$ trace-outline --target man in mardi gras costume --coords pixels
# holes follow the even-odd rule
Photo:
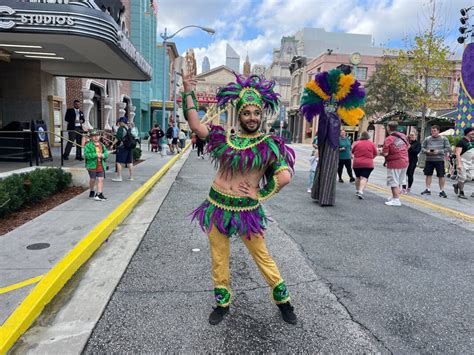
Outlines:
[[[208,197],[192,214],[193,219],[197,219],[202,229],[208,234],[211,252],[215,301],[217,305],[209,316],[209,322],[214,325],[220,323],[229,310],[232,296],[230,285],[229,259],[230,255],[230,237],[234,236],[241,237],[270,288],[273,300],[279,308],[285,322],[296,324],[297,318],[290,303],[290,296],[285,283],[275,263],[267,250],[263,234],[268,221],[261,203],[275,194],[291,181],[295,157],[293,150],[285,145],[283,141],[276,136],[264,134],[259,131],[263,111],[276,112],[279,104],[278,94],[274,93],[273,88],[275,84],[255,75],[245,78],[236,74],[236,82],[219,89],[217,95],[219,107],[224,107],[229,103],[236,106],[241,130],[239,133],[226,132],[222,127],[213,125],[207,126],[201,123],[196,110],[197,104],[193,90],[196,84],[195,78],[191,75],[183,75],[183,111],[191,129],[202,139],[208,138],[208,153],[218,169]]]
[[[363,110],[359,107],[365,103],[365,91],[361,85],[350,73],[350,67],[343,65],[335,69],[325,72],[318,73],[315,78],[306,85],[301,100],[300,110],[310,123],[315,116],[319,114],[318,132],[319,161],[312,190],[312,197],[322,206],[333,206],[335,202],[336,177],[339,155],[338,149],[339,145],[339,137],[341,126],[341,118],[347,125],[355,126],[364,115]]]

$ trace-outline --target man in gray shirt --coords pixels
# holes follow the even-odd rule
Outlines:
[[[444,191],[445,181],[445,166],[444,162],[446,154],[450,153],[451,150],[449,140],[445,137],[440,135],[440,127],[434,124],[431,128],[431,135],[424,140],[422,146],[422,152],[426,154],[426,161],[424,170],[424,174],[426,178],[426,189],[420,194],[425,195],[431,195],[431,190],[432,176],[435,169],[436,171],[440,188],[439,197],[448,198]]]

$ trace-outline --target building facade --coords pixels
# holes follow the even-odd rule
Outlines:
[[[58,145],[60,132],[65,128],[64,115],[66,107],[70,107],[74,99],[81,100],[87,126],[108,129],[115,123],[114,118],[122,113],[133,116],[130,95],[131,89],[128,80],[147,81],[152,77],[152,67],[129,39],[130,13],[130,0],[116,2],[114,6],[105,7],[99,0],[72,1],[66,4],[57,1],[45,3],[26,1],[2,0],[2,9],[9,17],[2,16],[0,32],[0,49],[5,58],[0,63],[0,116],[2,128],[19,121],[43,120],[48,128],[50,143]],[[95,79],[75,79],[86,77]]]
[[[226,48],[226,66],[230,68],[236,73],[240,73],[240,57],[236,51],[227,43]]]

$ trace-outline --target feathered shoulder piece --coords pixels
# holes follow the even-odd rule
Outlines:
[[[333,106],[341,119],[348,125],[355,126],[364,115],[364,111],[360,108],[365,102],[365,90],[357,80],[350,74],[345,74],[339,69],[334,69],[327,72],[318,73],[313,80],[306,84],[301,100],[300,106],[300,110],[308,121],[312,122],[313,117],[322,113],[326,106]]]
[[[211,125],[208,145],[207,150],[216,167],[222,167],[232,173],[239,171],[243,173],[254,169],[259,170],[264,169],[277,162],[284,160],[291,171],[293,171],[295,155],[292,149],[286,146],[284,142],[278,137],[271,135],[263,134],[256,136],[249,137],[225,132],[223,127]]]
[[[218,105],[221,109],[229,103],[237,107],[237,115],[246,106],[251,105],[255,105],[266,111],[273,113],[278,112],[279,100],[279,94],[274,92],[275,81],[267,81],[262,76],[252,75],[246,78],[233,72],[236,78],[236,82],[232,82],[219,89],[216,95],[218,100]]]

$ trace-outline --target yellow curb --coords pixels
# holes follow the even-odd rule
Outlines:
[[[440,206],[431,202],[429,202],[419,198],[407,195],[402,195],[399,197],[403,200],[434,210],[443,214],[463,220],[467,222],[474,223],[474,215],[467,214],[450,208]],[[391,193],[389,189],[381,186],[370,183],[368,183],[367,186],[369,188],[380,192]]]
[[[37,282],[45,275],[40,275],[33,278],[28,279],[21,282],[16,283],[3,288],[0,288],[0,294],[8,293],[8,292],[24,287]]]
[[[113,231],[128,215],[134,207],[182,155],[190,147],[189,143],[182,151],[168,162],[154,175],[103,220],[84,238],[61,260],[47,273],[9,317],[0,329],[0,354],[5,354],[13,345],[16,341],[29,327],[45,307],[62,288],[66,283],[74,274],[93,254],[102,244]]]

